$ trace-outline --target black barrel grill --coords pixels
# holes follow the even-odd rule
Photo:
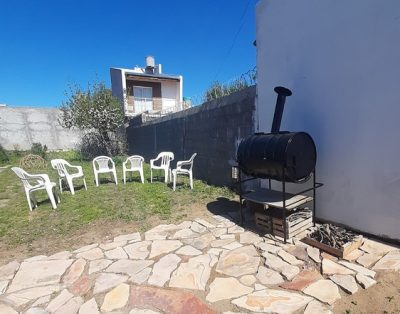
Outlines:
[[[240,143],[237,154],[237,159],[241,169],[245,174],[259,178],[298,183],[307,180],[315,168],[316,160],[316,147],[310,135],[304,132],[278,132],[280,133],[260,134],[256,134],[247,138]]]
[[[303,183],[307,181],[312,177],[313,181],[312,188],[304,190],[294,195],[300,195],[307,192],[313,191],[313,221],[314,223],[315,209],[316,205],[315,198],[315,189],[323,185],[315,181],[315,169],[317,158],[316,146],[312,138],[308,133],[302,132],[296,132],[280,131],[280,126],[284,108],[286,97],[291,96],[292,92],[288,89],[283,87],[277,87],[273,90],[278,94],[272,126],[270,133],[257,133],[242,140],[237,151],[237,164],[239,169],[238,173],[239,175],[238,182],[240,186],[239,192],[241,207],[241,220],[244,220],[242,205],[244,199],[252,199],[246,196],[247,192],[243,192],[241,183],[249,180],[261,178],[269,180],[269,188],[271,191],[271,180],[282,182],[282,197],[283,203],[282,210],[285,229],[286,225],[286,183]],[[250,179],[241,180],[241,173],[251,177]],[[286,230],[283,231],[285,235],[284,240],[286,243]]]

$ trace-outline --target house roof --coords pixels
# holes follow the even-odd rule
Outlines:
[[[181,76],[175,75],[158,74],[138,73],[131,69],[117,68],[111,68],[123,71],[124,71],[128,78],[129,77],[136,77],[148,78],[153,80],[157,80],[158,79],[163,80],[163,79],[180,81],[181,80]]]

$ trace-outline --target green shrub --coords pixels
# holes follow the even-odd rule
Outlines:
[[[241,90],[247,88],[249,85],[246,80],[242,79],[237,79],[227,84],[221,84],[219,81],[215,82],[209,87],[204,96],[204,101],[211,101],[231,94]]]
[[[49,152],[47,155],[49,159],[54,159],[59,158],[64,159],[68,161],[80,161],[78,162],[85,160],[80,151],[74,150],[68,150],[64,151],[57,151]]]
[[[13,147],[14,148],[13,151],[14,156],[19,157],[23,156],[22,155],[22,153],[19,145],[18,144],[14,144]]]
[[[32,143],[31,150],[30,150],[32,154],[38,155],[45,159],[47,154],[47,149],[48,149],[46,145],[43,146],[41,143]]]
[[[4,149],[0,143],[0,163],[5,163],[9,161],[9,157],[7,153]]]
[[[126,158],[125,158],[122,156],[116,156],[112,157],[112,158],[116,166],[121,166],[123,162],[124,162]]]

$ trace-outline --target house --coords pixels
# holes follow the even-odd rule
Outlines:
[[[146,56],[146,66],[143,68],[137,66],[132,69],[120,68],[110,68],[112,90],[112,94],[124,103],[125,116],[133,116],[144,113],[163,115],[172,112],[180,111],[184,108],[182,92],[183,77],[178,75],[171,75],[163,74],[161,64],[155,64],[155,59],[151,56]]]

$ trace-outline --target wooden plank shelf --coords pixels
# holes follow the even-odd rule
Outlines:
[[[313,223],[312,222],[312,217],[306,219],[302,219],[291,224],[291,223],[287,224],[287,238],[289,239],[306,230],[311,227],[312,227]],[[282,220],[278,225],[273,219],[273,231],[274,235],[279,236],[283,238],[284,234]]]
[[[263,212],[255,212],[255,223],[263,232],[270,233],[281,238],[284,238],[284,222],[276,210],[272,209],[268,209]],[[286,224],[286,238],[289,239],[301,233],[309,228],[313,226],[312,211],[307,209],[303,209],[298,211],[289,213],[287,217]],[[290,216],[299,212],[303,212],[305,217],[298,217],[292,220],[291,220]]]

